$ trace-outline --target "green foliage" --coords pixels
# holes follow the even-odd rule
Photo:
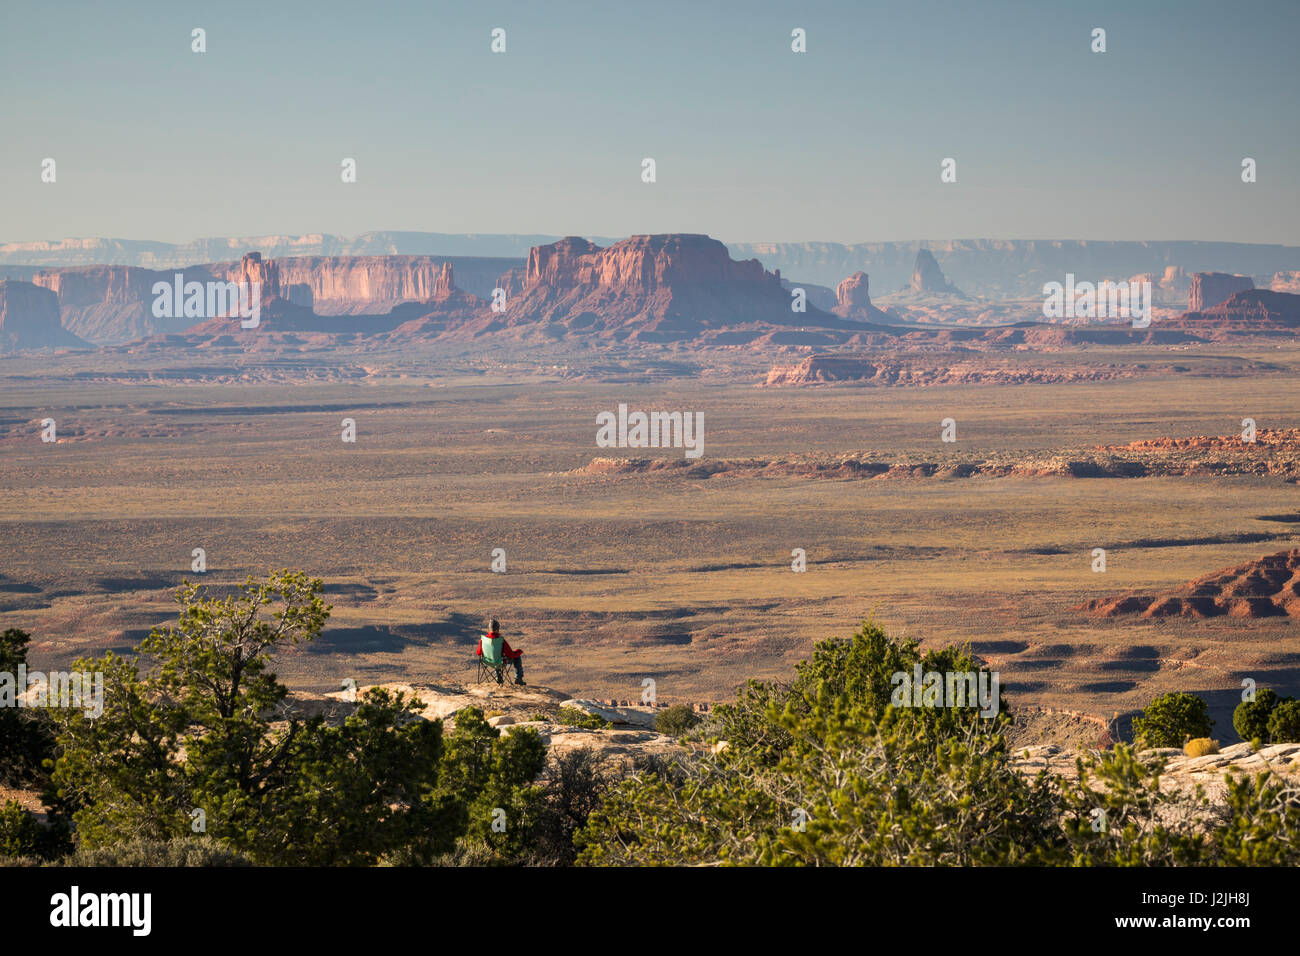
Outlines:
[[[1233,728],[1243,740],[1250,741],[1258,738],[1262,741],[1268,741],[1268,721],[1273,709],[1281,699],[1271,688],[1257,691],[1254,701],[1243,701],[1235,708],[1233,716]]]
[[[9,800],[0,809],[0,855],[16,857],[38,857],[42,855],[44,834],[43,829],[34,816],[15,801]]]
[[[1146,747],[1155,748],[1174,747],[1180,749],[1188,738],[1210,737],[1213,724],[1208,715],[1208,706],[1204,700],[1192,694],[1183,692],[1170,692],[1155,699],[1133,722],[1133,730],[1136,740]]]
[[[739,692],[736,703],[716,708],[706,730],[729,740],[729,747],[717,753],[692,751],[673,760],[639,767],[612,788],[575,837],[581,863],[599,865],[1019,865],[1150,866],[1238,863],[1277,865],[1300,862],[1296,793],[1265,777],[1254,787],[1235,782],[1229,809],[1216,811],[1199,791],[1162,788],[1163,761],[1140,761],[1133,747],[1123,746],[1078,761],[1075,782],[1042,771],[1034,778],[1013,766],[1000,734],[1001,720],[985,720],[968,708],[893,707],[881,676],[885,670],[917,663],[915,643],[883,638],[869,626],[852,641],[823,642],[789,687],[752,682]],[[1194,725],[1198,709],[1175,696],[1148,709],[1154,727],[1172,715],[1180,732]],[[927,669],[964,669],[965,653],[951,648],[924,657]]]
[[[654,724],[656,731],[663,734],[674,736],[682,736],[690,732],[702,720],[689,705],[680,704],[668,707],[656,714]]]
[[[621,768],[589,748],[577,748],[563,753],[548,762],[541,783],[543,791],[536,826],[527,860],[532,865],[566,866],[575,863],[578,854],[575,836],[586,824],[590,816],[600,805],[605,795],[621,776]]]
[[[1267,772],[1250,779],[1227,776],[1227,818],[1216,830],[1208,862],[1223,866],[1295,866],[1300,864],[1300,789]]]
[[[463,835],[461,853],[467,848],[481,861],[497,863],[516,862],[528,852],[538,823],[543,789],[534,783],[545,765],[546,751],[539,734],[533,728],[520,728],[504,734],[488,724],[482,712],[472,707],[457,712],[453,731],[446,735],[444,751],[438,770],[438,785],[428,801],[454,816]],[[431,863],[453,848],[428,847],[406,850],[394,857],[394,862]]]
[[[1287,743],[1300,742],[1300,700],[1289,698],[1278,703],[1270,715],[1268,725],[1268,740],[1273,743]]]
[[[562,706],[559,711],[555,721],[563,725],[576,727],[584,729],[607,729],[613,726],[612,722],[573,706]]]
[[[1045,851],[1044,857],[1053,864],[1083,866],[1153,866],[1190,865],[1201,861],[1204,838],[1198,831],[1198,822],[1205,819],[1207,802],[1201,792],[1190,794],[1161,790],[1160,781],[1164,768],[1164,760],[1140,761],[1134,748],[1122,744],[1089,760],[1076,759],[1077,783],[1061,787],[1059,806],[1066,846]],[[1177,820],[1176,826],[1161,824],[1162,819]]]
[[[54,724],[49,714],[42,709],[0,706],[0,784],[13,787],[39,786],[48,782],[48,773],[43,763],[54,758]],[[0,674],[8,675],[14,682],[14,692],[19,695],[27,689],[16,685],[19,666],[27,664],[27,647],[31,636],[22,630],[10,628],[0,634]]]
[[[267,668],[275,651],[317,637],[330,611],[319,598],[322,582],[285,571],[259,584],[251,578],[226,599],[205,598],[188,582],[178,591],[179,619],[174,626],[155,628],[140,646],[153,668],[141,674],[139,662],[112,655],[76,666],[104,673],[105,709],[100,718],[89,721],[79,710],[58,713],[60,753],[52,776],[63,798],[73,805],[79,843],[88,848],[118,844],[126,835],[156,843],[191,836],[195,813],[202,810],[207,836],[266,864],[365,865],[395,847],[413,843],[447,849],[457,833],[455,809],[430,803],[442,751],[441,724],[419,718],[420,702],[373,689],[341,725],[329,726],[319,717],[305,720],[285,709],[287,690]]]

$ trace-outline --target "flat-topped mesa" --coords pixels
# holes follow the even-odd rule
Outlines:
[[[751,330],[761,325],[781,327],[838,324],[840,320],[811,306],[796,314],[778,273],[768,273],[757,259],[734,261],[723,243],[699,234],[637,235],[602,248],[582,238],[570,237],[531,249],[525,268],[504,273],[498,281],[507,294],[506,311],[461,332],[473,336],[506,330],[515,335],[541,334],[552,339],[571,335],[598,335],[655,342],[688,341],[700,335],[747,325]]]
[[[534,247],[530,252],[525,277],[525,285],[540,283],[560,288],[579,286],[600,286],[632,292],[651,293],[678,283],[705,283],[738,282],[769,283],[779,291],[779,275],[768,274],[758,260],[732,261],[725,244],[700,234],[634,235],[603,249],[581,238],[569,237],[547,246]]]
[[[58,298],[54,292],[29,282],[14,280],[0,280],[0,353],[45,349],[86,347],[86,343],[62,326]]]
[[[354,256],[350,257],[294,257],[274,260],[279,272],[280,282],[289,299],[319,308],[323,313],[382,313],[404,302],[442,302],[452,297],[456,291],[451,261],[438,262],[429,257],[405,256]]]
[[[1198,272],[1193,275],[1188,300],[1188,312],[1202,312],[1224,302],[1237,292],[1255,289],[1254,282],[1249,276],[1209,272]]]

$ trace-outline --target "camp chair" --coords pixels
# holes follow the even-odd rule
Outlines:
[[[504,671],[506,663],[503,653],[504,639],[500,636],[489,639],[485,636],[478,642],[482,655],[476,655],[475,660],[478,669],[477,674],[477,682],[482,682],[494,676],[498,683],[503,683]]]

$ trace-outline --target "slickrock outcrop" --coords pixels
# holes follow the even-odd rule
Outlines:
[[[1198,272],[1193,275],[1188,300],[1188,312],[1203,312],[1225,301],[1235,293],[1255,288],[1253,281],[1249,276],[1235,275],[1213,272]]]
[[[65,348],[82,348],[88,345],[61,325],[58,299],[54,292],[31,283],[15,280],[0,280],[0,352],[11,352]]]
[[[1246,563],[1214,572],[1177,588],[1154,595],[1128,594],[1086,602],[1080,608],[1096,615],[1110,617],[1132,614],[1145,618],[1176,616],[1195,618],[1225,616],[1255,618],[1284,616],[1300,617],[1300,548],[1265,556]]]
[[[462,679],[449,678],[436,684],[381,684],[376,686],[419,699],[424,706],[420,716],[428,720],[442,720],[450,724],[461,710],[472,707],[485,713],[496,713],[487,721],[504,735],[522,730],[536,730],[552,759],[572,749],[588,748],[600,756],[621,759],[652,755],[664,756],[684,752],[676,738],[654,731],[655,707],[606,705],[595,701],[572,698],[567,694],[532,683],[521,687],[508,682],[500,686],[492,682],[465,684]],[[320,716],[328,723],[339,723],[352,714],[370,686],[357,688],[354,696],[344,691],[321,695],[300,692],[292,694],[285,704],[291,712],[302,717]],[[608,720],[613,726],[595,730],[563,722],[562,716],[575,709]]]

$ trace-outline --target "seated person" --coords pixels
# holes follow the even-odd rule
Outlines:
[[[515,671],[515,683],[519,685],[525,685],[522,663],[522,651],[512,649],[508,643],[503,640],[502,644],[503,648],[502,655],[504,659],[513,663]],[[489,631],[480,641],[476,648],[476,656],[482,656],[482,648],[481,644],[482,639],[491,640],[501,637],[497,619],[491,619]],[[501,674],[499,670],[497,674],[498,683],[502,682]]]

